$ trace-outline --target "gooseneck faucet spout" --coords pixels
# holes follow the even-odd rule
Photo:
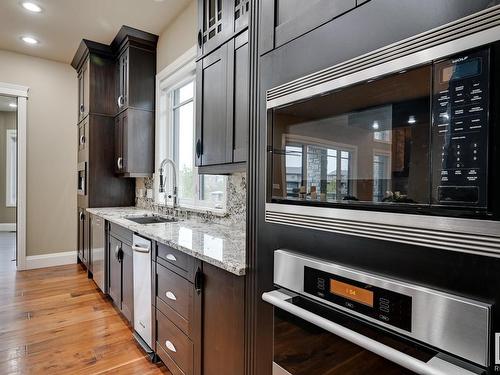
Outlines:
[[[170,195],[168,195],[168,198],[173,198],[173,204],[174,208],[178,207],[177,189],[177,167],[174,161],[170,158],[166,158],[160,163],[159,174],[160,179],[159,188],[159,192],[162,193],[165,191],[164,171],[166,164],[170,164],[172,166],[173,172],[172,180],[173,184],[173,193]]]

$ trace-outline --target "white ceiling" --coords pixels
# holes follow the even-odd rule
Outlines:
[[[42,13],[31,13],[20,6],[22,0],[0,0],[0,49],[8,50],[54,60],[69,63],[83,38],[107,44],[110,43],[122,25],[126,25],[152,33],[158,34],[193,0],[31,0],[43,8]],[[19,38],[25,35],[33,36],[41,42],[34,46],[27,45]]]
[[[5,96],[1,96],[0,94],[0,112],[8,112],[15,111],[18,109],[10,107],[9,104],[14,103],[16,103],[16,99],[12,97]]]

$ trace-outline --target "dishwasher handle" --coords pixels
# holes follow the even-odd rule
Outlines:
[[[293,297],[278,290],[263,293],[262,298],[266,302],[306,321],[336,335],[384,358],[419,374],[432,375],[475,375],[479,372],[473,372],[446,361],[436,356],[427,362],[419,360],[409,355],[354,331],[334,322],[293,304],[289,300]]]
[[[133,251],[134,251],[142,253],[148,253],[150,252],[150,248],[148,247],[142,247],[134,244],[132,247]]]

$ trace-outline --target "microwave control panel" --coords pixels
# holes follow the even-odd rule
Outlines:
[[[432,205],[473,206],[479,208],[487,208],[487,187],[489,116],[489,49],[483,49],[471,53],[458,55],[438,62],[433,65],[433,88],[432,111],[433,118],[432,135]]]
[[[374,286],[309,267],[305,265],[304,270],[304,291],[316,297],[318,297],[336,305],[398,328],[411,332],[412,324],[412,299],[410,296]]]

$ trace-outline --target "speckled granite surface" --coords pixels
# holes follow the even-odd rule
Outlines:
[[[190,218],[171,223],[139,224],[126,219],[127,216],[151,215],[153,211],[134,207],[119,207],[115,208],[89,208],[87,211],[104,219],[124,227],[146,237],[167,245],[237,275],[244,275],[246,270],[245,231],[245,226],[235,224],[231,225],[208,222],[198,219]]]

